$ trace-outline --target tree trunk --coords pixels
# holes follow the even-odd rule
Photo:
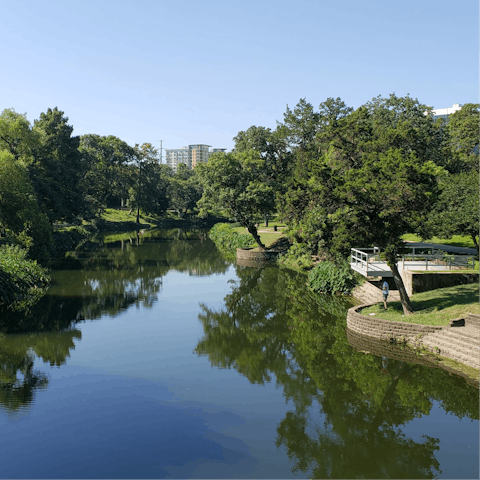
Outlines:
[[[479,246],[478,241],[477,243],[476,235],[471,235],[472,238],[476,249],[477,249],[477,255],[480,255]]]
[[[136,223],[140,223],[139,220],[139,204],[137,207],[136,219]]]
[[[400,298],[404,313],[406,315],[415,314],[414,310],[407,293],[404,285],[403,280],[398,270],[396,257],[390,258],[387,257],[387,265],[391,268],[393,275],[394,280],[400,295]]]
[[[265,246],[262,242],[257,232],[257,229],[255,225],[253,224],[251,224],[247,226],[247,228],[248,232],[253,236],[260,249],[260,251],[264,251],[265,250]]]
[[[268,215],[264,215],[265,227],[268,227],[269,223],[269,217]]]

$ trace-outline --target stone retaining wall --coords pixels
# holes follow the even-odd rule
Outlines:
[[[279,252],[275,251],[258,251],[251,248],[237,248],[237,262],[239,265],[252,266],[261,265],[259,264],[275,263],[276,259],[278,258]]]
[[[391,359],[411,363],[424,365],[430,367],[438,367],[451,373],[464,377],[468,384],[473,386],[479,389],[479,383],[478,378],[473,378],[461,371],[437,361],[435,356],[427,352],[420,353],[413,349],[409,348],[402,348],[397,345],[369,336],[361,334],[347,328],[346,332],[349,343],[355,350],[375,355],[380,357],[385,356]]]
[[[468,326],[480,327],[480,315],[478,314],[473,314],[469,313],[465,318],[465,325]]]
[[[374,316],[369,316],[363,315],[358,311],[364,308],[370,306],[370,303],[353,307],[348,310],[347,319],[347,325],[348,329],[360,334],[384,340],[396,339],[402,337],[406,339],[411,339],[416,337],[421,334],[431,333],[442,329],[443,327],[439,326],[423,325],[414,324],[394,321],[384,320]]]

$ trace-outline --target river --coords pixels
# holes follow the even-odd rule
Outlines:
[[[0,478],[468,478],[479,477],[479,390],[460,377],[436,368],[355,351],[345,332],[349,299],[333,296],[315,296],[307,291],[304,277],[276,267],[254,268],[238,266],[223,259],[205,232],[178,230],[113,235],[85,245],[55,265],[53,286],[29,316],[0,319],[6,334],[0,335]]]

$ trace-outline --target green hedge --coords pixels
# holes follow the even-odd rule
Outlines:
[[[255,243],[253,237],[249,234],[241,234],[234,230],[232,224],[224,223],[219,223],[214,225],[209,232],[209,236],[214,242],[219,251],[226,257],[232,259],[236,258],[236,248],[242,248],[253,247]]]

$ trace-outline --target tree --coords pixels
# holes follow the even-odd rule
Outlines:
[[[72,136],[73,127],[68,124],[68,117],[56,107],[52,109],[48,109],[46,113],[42,113],[39,120],[35,120],[33,130],[39,139],[33,148],[34,160],[29,166],[30,177],[43,211],[47,214],[51,222],[60,219],[70,221],[77,217],[82,216],[86,213],[87,207],[83,188],[80,182],[83,175],[83,164],[79,150],[80,140],[79,136]]]
[[[49,261],[49,248],[52,241],[51,232],[47,216],[40,210],[34,190],[30,182],[28,170],[21,160],[16,160],[14,156],[7,151],[0,151],[0,229],[7,229],[7,234],[10,232],[14,240],[27,249],[30,257],[45,263]]]
[[[135,159],[135,150],[116,136],[102,136],[89,134],[81,137],[80,142],[80,150],[83,156],[84,168],[84,176],[82,183],[85,192],[98,211],[112,204],[116,200],[119,204],[132,184],[128,174],[128,167]]]
[[[129,190],[129,204],[137,209],[136,222],[139,223],[140,209],[146,212],[160,214],[166,211],[168,204],[168,199],[167,195],[169,168],[165,165],[159,164],[157,158],[157,151],[149,142],[144,144],[135,146],[135,158],[138,168],[135,172],[136,179],[133,179],[132,184]]]
[[[479,125],[480,119],[479,104],[474,104],[470,103],[464,105],[461,109],[449,116],[447,125],[445,127],[448,134],[447,150],[448,160],[446,163],[445,168],[452,173],[459,173],[465,171],[474,170],[478,172],[479,168]]]
[[[235,220],[243,225],[254,238],[260,249],[264,251],[265,247],[257,233],[256,220],[258,216],[273,213],[275,206],[275,192],[273,188],[262,180],[267,172],[265,163],[255,151],[251,151],[239,153],[235,152],[223,154],[216,154],[212,156],[208,163],[200,166],[199,171],[204,189],[203,196],[197,204],[203,214],[209,209],[220,210],[226,210]]]
[[[5,109],[0,116],[0,150],[5,150],[10,152],[16,160],[24,159],[24,162],[29,163],[32,157],[32,150],[39,141],[38,135],[32,131],[30,123],[27,119],[25,114],[19,114],[13,109]]]
[[[180,163],[175,174],[169,178],[168,195],[171,208],[175,209],[180,217],[186,214],[188,210],[193,210],[202,196],[202,188],[195,170],[190,170],[185,164]]]
[[[474,170],[446,176],[441,184],[442,190],[429,218],[431,233],[442,238],[450,238],[454,235],[468,236],[472,239],[478,254],[479,248],[479,244],[478,240],[479,232],[479,182],[478,173]]]
[[[294,224],[293,234],[300,241],[309,244],[312,250],[322,248],[335,255],[346,257],[353,246],[378,246],[383,248],[400,294],[405,314],[411,314],[413,310],[397,267],[397,256],[402,245],[401,235],[412,232],[424,234],[426,216],[435,199],[438,178],[445,171],[431,160],[442,161],[443,130],[441,125],[434,123],[432,117],[424,113],[429,109],[410,97],[399,98],[392,94],[387,98],[378,97],[351,113],[339,99],[325,102],[316,137],[318,154],[301,155],[297,160],[295,180],[285,197],[282,209],[283,217]]]

